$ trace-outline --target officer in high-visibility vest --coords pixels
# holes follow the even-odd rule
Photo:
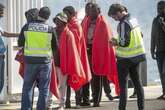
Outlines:
[[[47,7],[42,7],[39,12],[38,16],[38,20],[30,22],[24,25],[24,26],[21,31],[21,33],[18,40],[18,45],[19,47],[23,47],[24,51],[25,67],[24,82],[23,84],[22,95],[21,110],[30,110],[32,105],[31,104],[32,99],[31,98],[32,91],[32,87],[35,81],[37,80],[39,91],[39,96],[37,104],[37,110],[45,110],[46,108],[47,99],[48,95],[49,89],[51,66],[51,60],[53,53],[57,46],[56,45],[56,40],[54,32],[52,27],[46,24],[46,22],[48,19],[50,15],[50,9]]]
[[[127,81],[128,73],[133,82],[137,93],[138,105],[138,109],[140,110],[144,110],[144,91],[142,85],[140,81],[139,76],[137,69],[138,64],[146,59],[145,54],[144,46],[141,32],[138,24],[136,19],[131,17],[129,13],[128,15],[127,9],[126,7],[120,4],[112,4],[110,7],[108,14],[111,17],[115,20],[119,22],[117,31],[119,36],[118,39],[113,38],[110,42],[112,45],[116,46],[117,62],[118,69],[118,73],[120,89],[120,93],[119,110],[126,110],[127,90]]]

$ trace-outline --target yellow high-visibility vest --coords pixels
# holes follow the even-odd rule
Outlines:
[[[130,42],[128,46],[127,47],[117,46],[116,51],[117,56],[119,57],[126,58],[135,57],[146,53],[145,52],[143,41],[143,40],[141,32],[140,27],[136,25],[137,26],[133,25],[135,26],[131,29],[130,34]],[[131,23],[130,21],[129,24]]]
[[[25,42],[24,55],[27,56],[42,57],[51,57],[52,55],[51,42],[52,38],[52,34],[47,32],[31,31],[25,31]]]

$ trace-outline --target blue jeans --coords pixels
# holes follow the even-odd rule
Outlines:
[[[49,90],[50,78],[51,67],[51,63],[45,64],[27,64],[26,62],[25,67],[24,82],[23,87],[21,107],[21,110],[31,110],[32,102],[32,90],[34,83],[36,80],[37,79],[38,86],[39,92],[39,96],[37,104],[37,110],[46,110],[46,107]]]
[[[4,85],[4,64],[5,66],[4,59],[4,55],[0,55],[0,94],[2,90]]]

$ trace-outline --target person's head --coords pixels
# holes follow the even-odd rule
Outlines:
[[[67,15],[68,19],[69,22],[76,14],[76,12],[73,6],[67,6],[63,8],[63,12]]]
[[[108,12],[108,16],[109,16],[116,20],[117,21],[118,21],[124,17],[124,16],[128,14],[127,12],[127,8],[123,5],[119,4],[112,4],[110,7]]]
[[[90,10],[89,14],[91,15],[89,15],[91,18],[91,20],[97,19],[98,15],[101,13],[100,8],[98,5],[99,4],[93,3]]]
[[[47,7],[42,7],[41,9],[40,7],[39,14],[40,15],[38,15],[40,19],[44,20],[44,21],[48,20],[51,13],[50,9]]]
[[[53,19],[54,24],[55,23],[57,27],[65,27],[67,23],[68,19],[67,15],[63,12],[60,12],[62,13],[58,13]]]
[[[3,17],[4,15],[4,8],[5,8],[3,4],[0,3],[0,17]]]
[[[29,22],[37,20],[39,11],[37,8],[31,8],[33,9],[29,9],[29,10],[25,12],[25,17],[26,15],[27,22]]]
[[[159,1],[157,5],[157,9],[158,15],[165,15],[165,1]]]
[[[92,2],[88,2],[85,7],[85,13],[87,16],[90,15],[90,10],[92,6],[93,3]]]

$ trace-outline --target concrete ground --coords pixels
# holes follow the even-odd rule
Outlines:
[[[145,94],[145,110],[165,110],[165,100],[157,100],[156,98],[161,95],[161,87],[159,86],[148,86],[150,87],[146,87],[144,88]],[[109,101],[105,96],[105,94],[103,94],[102,101],[100,104],[101,107],[82,107],[78,110],[118,110],[118,99],[112,100],[114,101]],[[18,102],[19,103],[2,104],[0,104],[0,110],[19,110],[20,108],[20,103]],[[136,99],[129,99],[128,97],[127,110],[138,110],[137,108],[137,104]],[[72,99],[72,107],[71,109],[67,109],[67,110],[71,110],[75,109],[75,107],[74,92],[71,99]],[[58,106],[58,102],[59,101],[55,100],[53,106],[56,107]],[[134,89],[129,89],[128,94],[128,95],[132,94],[133,90]],[[54,108],[53,110],[55,110]]]

